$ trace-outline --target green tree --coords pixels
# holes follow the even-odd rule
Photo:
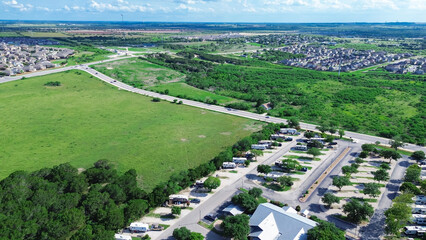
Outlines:
[[[201,233],[195,232],[191,232],[190,239],[191,240],[203,240],[204,238],[204,237]]]
[[[271,166],[267,165],[258,165],[257,167],[257,171],[261,173],[267,174],[271,172],[272,171]]]
[[[316,126],[316,129],[320,131],[321,133],[325,133],[329,128],[328,126],[324,125],[318,125],[320,126]]]
[[[361,146],[363,151],[370,152],[371,152],[375,149],[375,145],[371,144],[364,144]]]
[[[177,206],[172,206],[171,210],[171,214],[176,215],[180,215],[181,213],[181,208]]]
[[[348,177],[337,176],[333,178],[332,184],[340,189],[338,190],[340,191],[343,186],[351,185],[349,184],[351,183]]]
[[[242,214],[240,215],[227,217],[222,223],[221,226],[223,230],[224,235],[228,237],[234,238],[236,240],[246,240],[248,235],[250,232],[249,220],[249,216],[245,215],[246,214]]]
[[[248,193],[255,198],[259,198],[262,194],[263,193],[262,189],[258,188],[255,187],[255,188],[250,189]]]
[[[341,138],[343,137],[345,133],[344,129],[339,129],[338,131],[340,139]]]
[[[204,187],[210,190],[215,189],[219,187],[221,183],[220,179],[215,177],[214,177],[211,176],[207,178],[204,182]]]
[[[254,155],[256,161],[257,161],[257,157],[259,156],[263,156],[264,152],[263,154],[263,151],[255,149],[253,149],[249,151]]]
[[[135,200],[130,200],[124,210],[125,215],[127,224],[128,223],[134,221],[142,217],[147,210],[149,206],[147,201],[142,199],[133,199]]]
[[[401,184],[400,189],[403,193],[411,193],[416,195],[420,195],[422,192],[418,187],[411,182],[405,182]]]
[[[426,195],[426,180],[422,180],[420,183],[420,188],[424,195],[425,193]]]
[[[316,156],[317,156],[321,155],[321,151],[317,148],[311,148],[307,151],[307,155],[308,154],[312,155],[312,160],[314,160]]]
[[[291,186],[293,185],[293,181],[291,177],[287,176],[282,176],[278,178],[277,177],[277,181],[281,186],[285,187],[286,186]]]
[[[371,205],[366,202],[362,203],[359,200],[355,199],[351,199],[350,201],[343,206],[343,212],[347,214],[348,219],[349,219],[355,223],[359,223],[364,220],[366,220],[373,215],[374,211],[374,209]]]
[[[425,152],[421,151],[416,151],[412,153],[411,158],[419,162],[420,161],[424,160],[425,158]]]
[[[241,193],[232,197],[232,202],[237,205],[239,205],[245,209],[248,213],[252,213],[255,211],[259,204],[256,199],[256,198],[251,195],[247,193]]]
[[[381,193],[380,190],[380,185],[377,183],[365,183],[364,186],[363,192],[365,195],[369,195],[374,198],[376,198]]]
[[[295,118],[290,118],[288,121],[288,123],[289,127],[294,128],[299,128],[300,126],[300,125],[299,121]]]
[[[180,227],[182,228],[178,228],[174,229],[173,233],[173,237],[177,240],[191,240],[191,231],[185,227]]]
[[[318,225],[313,228],[309,229],[307,233],[307,239],[310,240],[345,240],[345,232],[336,227],[334,223],[329,222],[325,221],[320,221]]]
[[[389,180],[389,176],[388,172],[384,169],[380,169],[374,172],[372,172],[373,176],[374,176],[374,180],[379,181],[377,182],[385,181]]]
[[[412,164],[414,165],[409,166],[406,171],[404,179],[408,182],[418,182],[420,179],[421,172],[421,168],[416,164]]]
[[[315,133],[310,131],[306,131],[304,134],[304,138],[305,137],[309,139],[313,138],[314,136],[315,138]]]
[[[403,147],[405,145],[402,141],[396,140],[390,140],[389,143],[390,146],[397,151],[399,147]]]
[[[338,203],[340,202],[340,198],[331,193],[325,193],[322,199],[322,201],[326,204],[329,209],[333,203]]]
[[[386,219],[385,221],[386,225],[385,229],[386,233],[395,235],[399,237],[400,235],[400,229],[407,225],[411,218],[411,207],[406,203],[398,202],[394,203],[391,208],[387,209],[385,212]]]
[[[393,150],[384,150],[380,151],[380,156],[386,159],[389,159],[389,162],[393,161],[391,160],[396,160],[396,161],[400,158],[402,157],[397,151]]]

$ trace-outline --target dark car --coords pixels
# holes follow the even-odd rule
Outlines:
[[[212,221],[215,221],[217,218],[217,216],[213,214],[209,214],[204,217],[206,220]]]
[[[198,198],[190,200],[191,203],[200,203],[200,199],[196,199]]]
[[[293,141],[293,138],[289,137],[284,139],[286,140],[284,141]]]
[[[308,168],[307,167],[303,167],[302,169],[301,167],[301,171],[306,172],[308,171]]]
[[[337,142],[330,142],[329,145],[337,145]]]

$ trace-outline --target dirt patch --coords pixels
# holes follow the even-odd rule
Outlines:
[[[203,110],[202,109],[201,114],[203,114],[203,115],[207,113],[207,112]]]
[[[232,134],[231,132],[222,132],[219,134],[223,135],[227,135],[228,136]]]
[[[86,170],[85,168],[78,168],[78,172],[79,174]]]
[[[187,142],[189,140],[184,138],[183,138],[179,139],[183,142]]]
[[[250,131],[260,131],[262,129],[263,125],[264,124],[258,124],[254,123],[252,124],[246,124],[243,130]]]
[[[206,136],[204,135],[200,135],[197,137],[202,138],[206,138]]]

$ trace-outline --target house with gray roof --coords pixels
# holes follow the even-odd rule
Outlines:
[[[259,206],[251,217],[249,223],[251,230],[249,235],[249,239],[254,240],[306,240],[308,230],[316,226],[317,222],[311,220],[305,217],[299,215],[287,207],[285,208],[281,208],[275,205],[268,203],[264,203]]]

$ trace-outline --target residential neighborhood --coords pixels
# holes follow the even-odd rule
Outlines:
[[[411,59],[408,59],[400,61],[396,63],[390,64],[384,67],[385,70],[394,73],[404,74],[409,73],[418,75],[422,75],[426,73],[426,58],[415,58]]]
[[[300,59],[288,59],[281,61],[282,64],[290,66],[306,68],[321,71],[334,71],[349,72],[379,64],[411,57],[413,55],[408,53],[392,54],[384,52],[372,50],[367,50],[363,51],[354,49],[338,48],[332,49],[324,47],[311,46],[304,44],[298,44],[286,47],[285,47],[280,50],[294,54],[303,54],[307,57]]]
[[[65,59],[73,55],[74,54],[74,50],[63,48],[57,48],[45,46],[36,45],[32,45],[23,44],[17,45],[7,44],[3,42],[0,42],[0,76],[11,76],[27,72],[33,72],[50,68],[58,66],[51,62],[52,60]]]

